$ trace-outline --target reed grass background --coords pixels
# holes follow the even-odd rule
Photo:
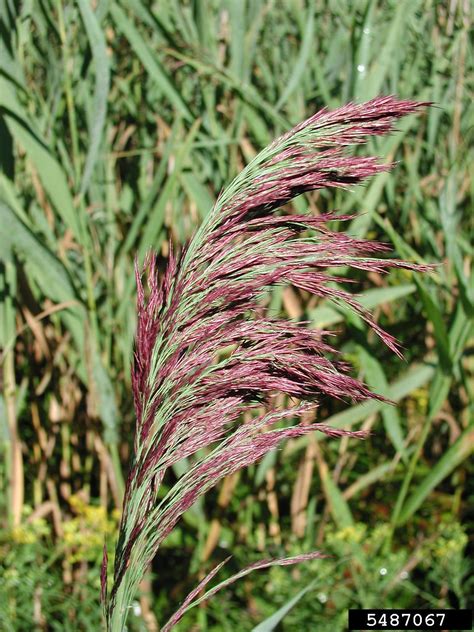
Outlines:
[[[0,139],[0,313],[1,377],[0,418],[2,459],[0,463],[0,630],[100,630],[99,569],[104,532],[113,548],[134,422],[130,378],[135,315],[134,255],[141,260],[152,245],[166,261],[169,238],[178,246],[186,241],[211,207],[221,188],[269,141],[318,109],[388,93],[436,103],[426,114],[402,122],[397,133],[362,149],[399,162],[395,169],[350,192],[318,192],[300,197],[293,207],[315,213],[336,209],[357,214],[348,231],[392,243],[397,255],[419,262],[440,263],[435,272],[421,277],[401,270],[386,276],[352,274],[361,301],[404,346],[405,361],[400,361],[381,346],[360,321],[289,287],[267,297],[272,311],[338,330],[338,343],[360,379],[398,403],[397,408],[377,402],[349,406],[323,399],[319,418],[344,427],[372,429],[373,436],[363,443],[312,438],[293,441],[245,473],[226,479],[219,489],[192,509],[161,551],[137,600],[130,630],[155,630],[205,572],[232,551],[234,570],[264,555],[294,554],[320,547],[334,556],[294,569],[277,568],[253,575],[185,618],[179,630],[250,630],[278,611],[262,630],[345,629],[347,607],[466,607],[474,590],[468,560],[472,539],[472,452],[474,441],[472,214],[473,60],[470,33],[472,7],[469,2],[400,1],[204,0],[187,1],[51,0],[17,2],[1,0]]]

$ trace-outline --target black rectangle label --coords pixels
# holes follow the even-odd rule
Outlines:
[[[399,609],[351,609],[348,614],[349,630],[472,630],[472,611],[468,609],[429,609],[425,610]]]

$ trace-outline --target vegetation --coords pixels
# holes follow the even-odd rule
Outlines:
[[[247,1],[146,2],[45,0],[40,3],[2,1],[0,100],[0,271],[1,419],[0,504],[5,518],[0,535],[0,621],[5,630],[100,630],[99,578],[104,533],[111,565],[135,423],[130,368],[136,320],[133,256],[141,263],[150,247],[160,252],[159,267],[164,269],[171,241],[178,249],[207,216],[220,190],[272,139],[319,109],[389,93],[438,104],[425,113],[399,122],[397,134],[373,140],[356,152],[399,162],[391,174],[383,173],[351,192],[319,190],[295,199],[288,211],[358,213],[347,228],[351,235],[389,242],[399,256],[419,264],[438,263],[434,271],[420,276],[401,269],[386,275],[347,270],[362,304],[374,312],[377,323],[400,340],[406,360],[391,355],[361,318],[293,287],[273,288],[266,299],[273,313],[338,331],[333,343],[354,366],[354,375],[398,406],[374,401],[350,405],[328,398],[321,399],[317,420],[338,428],[372,431],[364,443],[349,437],[337,440],[309,435],[294,439],[242,473],[229,476],[188,511],[161,548],[133,606],[129,624],[131,630],[156,630],[204,575],[231,553],[233,558],[220,574],[220,580],[263,557],[284,557],[318,549],[333,555],[294,567],[256,571],[188,613],[176,630],[250,630],[273,615],[259,630],[345,629],[347,607],[466,607],[473,592],[468,550],[473,527],[466,511],[472,502],[473,374],[472,182],[468,172],[472,134],[473,65],[469,37],[470,3],[398,2],[320,2],[255,0]],[[192,464],[175,463],[163,491]]]

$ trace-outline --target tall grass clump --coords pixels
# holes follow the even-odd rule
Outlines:
[[[364,438],[365,432],[338,429],[322,423],[287,425],[279,423],[316,408],[320,395],[356,401],[383,398],[349,375],[349,368],[328,341],[330,333],[274,316],[262,306],[266,291],[272,286],[288,284],[308,293],[347,306],[361,317],[394,353],[400,354],[397,343],[349,293],[333,284],[345,280],[333,270],[339,267],[382,273],[390,268],[425,269],[421,266],[382,256],[387,246],[332,231],[326,224],[333,219],[348,220],[353,216],[328,213],[317,216],[276,212],[300,193],[327,187],[348,188],[390,168],[371,157],[346,154],[345,147],[363,144],[369,137],[391,132],[395,121],[427,104],[381,96],[361,105],[350,104],[333,111],[322,110],[265,148],[225,189],[193,238],[178,254],[170,250],[168,267],[160,279],[155,254],[148,254],[143,269],[136,265],[138,292],[138,320],[132,381],[137,421],[133,457],[127,478],[111,592],[107,594],[107,554],[103,554],[102,593],[108,629],[117,632],[124,629],[129,608],[146,569],[184,512],[224,477],[259,460],[286,439],[317,431],[336,437],[347,435]],[[205,585],[214,577],[221,564],[194,589],[162,630],[170,630],[189,608],[252,569],[275,564],[285,565],[320,556],[316,553],[257,563],[202,596]],[[168,469],[182,459],[193,457],[191,467],[163,494],[158,493]],[[273,396],[276,392],[286,396],[284,407],[275,406]],[[247,421],[239,424],[245,412]]]

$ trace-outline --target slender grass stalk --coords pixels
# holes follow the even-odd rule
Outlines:
[[[14,297],[16,293],[16,271],[13,259],[9,258],[0,264],[0,290],[2,297],[0,301],[0,346],[6,350],[1,358],[0,371],[0,380],[2,384],[3,398],[6,426],[3,430],[5,434],[5,469],[7,477],[7,502],[8,522],[11,528],[20,525],[24,499],[24,478],[23,457],[20,437],[18,430],[16,381],[15,370],[14,352],[13,348],[7,349],[8,342],[15,334],[15,312]]]
[[[92,343],[99,353],[101,339],[95,295],[94,270],[92,261],[93,257],[93,250],[90,232],[88,224],[88,215],[84,195],[87,187],[84,186],[84,178],[89,181],[91,168],[86,159],[86,166],[83,181],[81,186],[81,157],[79,145],[79,135],[71,74],[73,59],[70,54],[67,36],[62,0],[57,0],[56,4],[58,17],[58,27],[61,43],[64,68],[64,88],[71,141],[71,148],[76,194],[74,205],[77,212],[79,227],[79,236],[84,265],[88,320],[90,324],[90,334],[92,338]],[[117,444],[107,441],[107,448],[110,454],[115,477],[120,496],[123,497],[124,489],[124,484]],[[107,84],[107,93],[109,80],[108,75],[103,79]],[[84,7],[80,6],[81,9],[84,15]],[[94,138],[93,143],[99,142]]]
[[[320,395],[353,400],[384,399],[348,374],[349,368],[326,340],[330,332],[308,329],[306,325],[262,315],[261,298],[269,287],[286,284],[347,306],[363,318],[390,349],[400,355],[397,343],[349,293],[331,284],[342,279],[327,271],[339,267],[381,272],[393,267],[422,271],[425,267],[380,256],[388,247],[329,230],[327,221],[352,219],[333,213],[317,216],[274,213],[298,194],[325,187],[347,188],[390,168],[372,157],[348,156],[345,147],[364,143],[369,136],[389,134],[396,119],[418,110],[423,104],[383,96],[361,105],[350,104],[333,111],[322,110],[278,139],[260,153],[223,192],[190,243],[177,256],[171,249],[167,271],[159,278],[155,256],[149,253],[143,269],[136,268],[138,291],[138,322],[132,380],[137,420],[133,456],[125,491],[112,590],[107,596],[107,558],[104,554],[102,573],[102,597],[109,631],[123,631],[130,604],[147,567],[182,515],[202,495],[223,478],[257,461],[287,438],[301,437],[316,430],[337,438],[346,435],[363,438],[365,433],[337,429],[322,423],[290,425],[274,429],[275,424],[315,408]],[[162,499],[157,493],[169,467],[186,457],[195,457],[189,470],[179,478]],[[170,630],[190,607],[200,602],[196,595],[214,576],[219,566],[194,590],[163,629]],[[279,410],[272,406],[271,394],[281,393],[301,403]],[[261,565],[290,564],[320,556],[317,552],[293,558],[265,561]],[[254,567],[249,568],[206,593],[207,597]],[[239,423],[244,412],[254,412],[251,422]],[[265,402],[269,411],[259,416],[255,410]],[[148,289],[142,283],[146,274]]]
[[[64,88],[66,99],[66,103],[71,140],[72,156],[76,186],[79,181],[81,167],[80,162],[79,139],[74,101],[74,94],[71,79],[71,64],[74,62],[69,53],[69,48],[67,38],[62,0],[57,0],[56,2],[58,17],[58,28],[61,41],[61,46],[63,55],[64,71]]]

